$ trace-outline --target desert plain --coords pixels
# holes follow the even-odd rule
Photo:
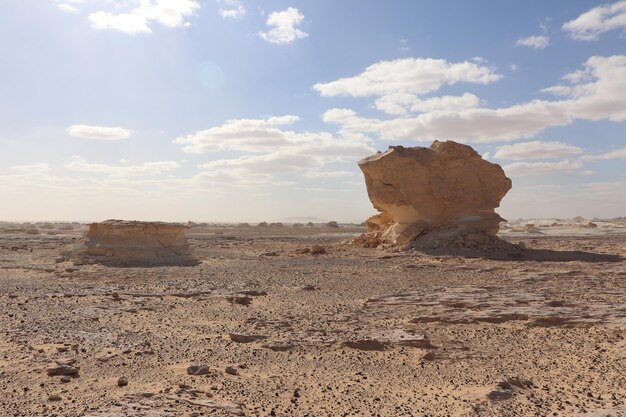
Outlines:
[[[324,225],[190,224],[186,234],[197,264],[189,266],[118,266],[76,261],[72,256],[83,247],[86,225],[79,223],[0,223],[0,416],[170,417],[189,416],[624,416],[626,407],[626,221],[545,220],[506,222],[498,236],[525,249],[513,254],[453,253],[445,249],[425,251],[366,247],[349,243],[366,230],[355,224]]]

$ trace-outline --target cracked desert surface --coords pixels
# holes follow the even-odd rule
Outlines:
[[[526,249],[512,256],[474,257],[428,252],[366,248],[345,243],[365,230],[358,226],[269,227],[193,224],[187,233],[197,266],[120,267],[72,261],[70,254],[82,247],[85,225],[22,225],[3,223],[0,232],[0,416],[170,417],[194,416],[626,416],[626,229],[623,223],[596,223],[593,228],[555,222],[544,225],[506,227],[499,237],[511,242],[523,242]],[[321,245],[326,253],[311,254],[313,245]]]

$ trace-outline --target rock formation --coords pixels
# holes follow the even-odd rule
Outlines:
[[[86,235],[85,248],[82,254],[83,260],[107,264],[136,265],[192,265],[197,263],[192,256],[191,251],[186,238],[185,231],[188,227],[181,224],[157,222],[125,221],[121,220],[107,220],[103,222],[89,224],[89,229]]]
[[[364,174],[369,197],[374,207],[381,212],[367,220],[368,233],[360,239],[371,246],[382,244],[406,244],[418,240],[426,244],[436,244],[435,240],[443,237],[448,240],[462,239],[479,240],[485,237],[495,236],[499,229],[499,223],[503,220],[494,210],[511,187],[511,182],[500,166],[482,159],[480,155],[470,147],[450,141],[443,142],[435,141],[429,148],[421,147],[407,148],[400,146],[392,146],[385,152],[368,157],[357,163]]]

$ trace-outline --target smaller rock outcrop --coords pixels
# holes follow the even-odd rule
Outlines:
[[[187,226],[176,223],[152,222],[113,220],[107,220],[102,222],[89,224],[89,228],[85,240],[85,248],[81,255],[83,261],[107,264],[132,266],[173,265],[194,265],[198,263],[193,257],[185,233]]]

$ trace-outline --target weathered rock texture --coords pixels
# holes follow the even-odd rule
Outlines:
[[[511,187],[511,182],[499,165],[483,160],[479,154],[470,147],[450,141],[443,142],[435,141],[429,148],[421,147],[407,148],[400,146],[393,146],[383,153],[379,153],[359,161],[359,166],[364,174],[369,197],[373,205],[381,213],[368,219],[367,224],[369,233],[363,238],[371,244],[405,244],[417,240],[428,241],[427,235],[458,239],[495,236],[499,229],[499,223],[503,220],[494,210]]]
[[[185,233],[186,225],[172,223],[113,220],[107,220],[102,222],[90,224],[86,237],[83,259],[108,264],[137,265],[192,265],[197,263],[193,257]]]

